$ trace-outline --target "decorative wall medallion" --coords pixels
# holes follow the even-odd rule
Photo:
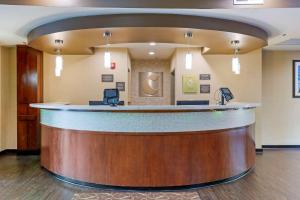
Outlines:
[[[183,75],[183,81],[182,79],[183,89],[183,93],[197,93],[198,91],[198,82],[200,81],[198,81],[196,76],[194,75]]]
[[[125,82],[116,82],[116,88],[120,91],[125,91]]]
[[[114,82],[114,75],[112,74],[102,74],[102,82]]]
[[[200,93],[205,94],[209,94],[211,89],[211,86],[208,84],[204,85],[200,85]]]
[[[211,80],[211,75],[209,74],[200,74],[200,80]]]
[[[163,95],[163,72],[139,72],[139,96],[142,97],[162,97]]]

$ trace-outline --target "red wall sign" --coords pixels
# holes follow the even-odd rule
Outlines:
[[[116,69],[116,63],[114,62],[111,63],[111,68],[112,70]]]

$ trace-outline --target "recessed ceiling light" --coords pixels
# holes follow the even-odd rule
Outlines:
[[[155,46],[157,44],[154,42],[150,42],[149,45],[151,46]]]
[[[151,55],[155,55],[155,52],[153,51],[151,51],[147,54]]]

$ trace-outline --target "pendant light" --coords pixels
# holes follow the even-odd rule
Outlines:
[[[106,42],[106,48],[104,54],[104,67],[106,68],[110,68],[111,66],[111,53],[109,51],[109,40],[112,35],[112,33],[108,31],[107,30],[104,34],[103,32],[103,36]]]
[[[63,40],[61,40],[57,39],[56,41],[55,39],[55,44],[57,49],[55,51],[56,55],[55,60],[55,75],[56,77],[60,77],[61,75],[61,73],[63,69],[63,58],[61,54],[61,49],[63,44]]]
[[[239,41],[237,40],[233,40],[235,41],[231,41],[231,43],[234,48],[234,57],[232,59],[232,70],[235,74],[239,75],[240,73],[241,68],[240,65],[240,61],[238,57],[238,54],[240,50],[238,46],[239,45]]]
[[[186,34],[184,35],[187,40],[188,48],[188,52],[186,53],[185,60],[185,67],[187,70],[191,70],[192,69],[193,57],[191,52],[190,51],[189,44],[190,46],[190,40],[192,39],[193,35],[193,33],[191,32],[186,32],[188,33],[184,33]]]
[[[193,69],[192,68],[192,59],[193,61],[192,55],[189,51],[186,55],[186,56],[185,60],[186,58],[185,68],[189,70]]]

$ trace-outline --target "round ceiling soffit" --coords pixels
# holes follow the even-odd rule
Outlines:
[[[104,32],[108,30],[114,34],[109,43],[115,44],[120,43],[140,43],[152,41],[159,43],[170,43],[185,44],[184,32],[192,31],[194,36],[190,42],[195,45],[210,48],[206,53],[217,54],[227,54],[232,53],[232,49],[230,41],[239,39],[241,47],[241,53],[245,53],[257,49],[261,48],[267,45],[268,33],[262,29],[258,27],[237,21],[206,17],[182,15],[158,14],[117,14],[115,15],[103,15],[76,17],[45,24],[34,29],[28,34],[29,45],[52,54],[55,47],[54,41],[57,39],[63,39],[65,42],[63,48],[63,54],[93,54],[93,48],[105,44],[105,42],[101,36]]]

